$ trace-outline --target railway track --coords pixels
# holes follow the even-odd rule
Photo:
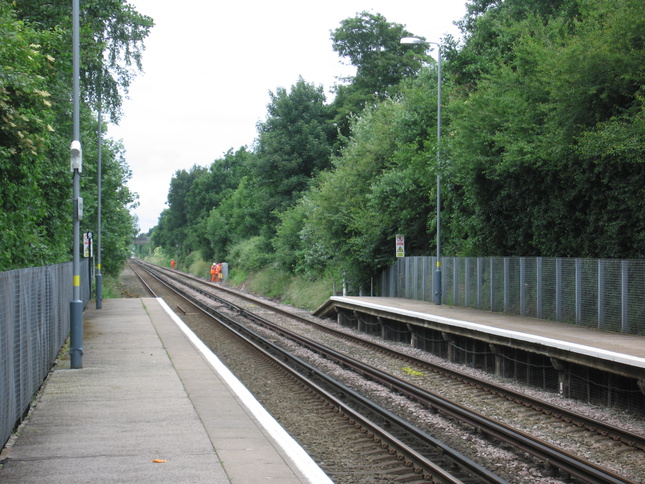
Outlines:
[[[325,425],[332,423],[340,428],[335,433],[339,435],[364,457],[356,454],[357,459],[371,464],[372,472],[379,467],[379,480],[409,482],[466,483],[472,482],[495,483],[507,482],[449,447],[375,404],[350,388],[336,381],[263,337],[256,334],[244,325],[214,309],[212,304],[197,300],[183,289],[172,288],[193,305],[217,320],[239,339],[243,340],[253,353],[260,356],[251,366],[256,369],[262,368],[262,373],[275,375],[275,371],[268,368],[268,362],[274,367],[280,368],[300,388],[295,392],[308,394],[308,403],[315,396],[314,406],[325,405]]]
[[[263,318],[239,305],[229,303],[228,298],[219,298],[213,295],[213,286],[193,277],[181,274],[181,278],[189,291],[198,291],[205,300],[212,299],[219,306],[225,305],[228,310],[251,320],[255,323],[320,355],[325,358],[381,384],[419,403],[429,410],[439,412],[489,438],[503,442],[529,454],[534,458],[581,482],[630,482],[629,480],[547,443],[533,438],[529,435],[463,407],[436,394],[373,367],[286,329]],[[642,437],[610,427],[531,398],[515,394],[506,388],[489,385],[441,367],[431,367],[429,363],[394,351],[384,346],[358,338],[360,344],[375,349],[391,358],[403,359],[416,367],[441,375],[445,379],[460,383],[464,388],[484,392],[488,395],[549,417],[557,417],[561,421],[578,428],[583,428],[633,448],[637,452],[642,452],[644,446]],[[333,330],[306,318],[289,313],[289,318],[297,318],[306,324],[318,326],[320,330],[333,333],[340,338],[357,340],[345,333]],[[390,428],[397,417],[390,412],[379,410],[381,425]],[[252,297],[252,304],[273,310],[277,308]],[[431,466],[425,468],[421,465],[417,467],[426,477],[432,475]],[[352,407],[361,407],[360,397],[353,397]],[[304,372],[310,374],[318,373],[314,368],[304,367]],[[162,277],[168,277],[168,272],[153,268]],[[349,389],[336,390],[346,399]],[[405,459],[412,463],[409,450]],[[288,355],[282,354],[279,358],[288,359]],[[244,296],[235,292],[235,297],[239,298]],[[371,420],[378,420],[372,412]],[[206,307],[213,303],[202,302]],[[419,443],[413,445],[424,447]]]

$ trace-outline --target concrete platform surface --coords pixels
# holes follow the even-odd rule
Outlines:
[[[27,421],[2,456],[4,463],[0,468],[0,483],[74,484],[79,483],[254,483],[270,481],[278,483],[331,482],[309,457],[268,414],[251,395],[159,298],[105,299],[101,310],[88,307],[84,313],[84,343],[83,368],[72,370],[64,359],[52,372]]]
[[[337,296],[331,297],[326,308],[329,316],[334,306],[363,307],[406,315],[468,329],[515,338],[590,356],[640,368],[645,368],[645,337],[641,336],[607,332],[591,328],[551,321],[446,305],[436,305],[431,302],[401,298],[387,297],[344,297]]]

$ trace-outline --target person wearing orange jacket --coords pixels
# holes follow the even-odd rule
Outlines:
[[[216,273],[217,263],[214,262],[211,267],[210,269],[211,277],[211,282],[215,282],[216,280]]]
[[[218,263],[216,267],[217,281],[219,283],[221,283],[223,275],[222,272],[222,262]]]

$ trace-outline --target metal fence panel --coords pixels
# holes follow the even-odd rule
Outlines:
[[[444,257],[442,261],[442,304],[460,306],[550,320],[624,333],[645,335],[645,260],[621,260],[521,257],[462,258]],[[376,293],[386,297],[400,297],[434,302],[433,273],[436,266],[434,257],[408,257],[399,259],[380,275],[381,284]]]
[[[46,377],[69,332],[70,317],[69,312],[72,295],[72,263],[0,272],[0,447],[4,446],[16,424],[28,409],[33,396]],[[90,298],[90,277],[82,277],[81,296],[85,307]],[[89,274],[89,259],[83,259],[80,274]]]

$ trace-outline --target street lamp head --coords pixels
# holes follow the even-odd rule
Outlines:
[[[75,140],[71,142],[70,150],[71,154],[70,161],[70,168],[73,173],[76,169],[80,173],[82,170],[82,151],[80,141]]]
[[[427,42],[417,37],[404,37],[400,39],[400,44],[409,45],[425,44]]]

